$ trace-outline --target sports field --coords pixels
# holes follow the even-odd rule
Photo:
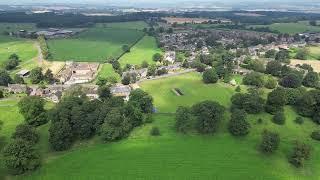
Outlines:
[[[202,136],[195,134],[184,135],[174,132],[174,114],[154,114],[154,122],[135,129],[128,138],[119,142],[106,144],[89,144],[83,148],[75,148],[71,151],[59,155],[55,154],[49,157],[41,168],[34,173],[17,178],[20,179],[110,179],[114,180],[127,179],[221,179],[235,180],[242,179],[254,180],[258,179],[287,180],[295,179],[308,180],[316,180],[320,175],[320,156],[316,155],[320,153],[320,145],[309,138],[310,133],[317,127],[307,118],[303,125],[298,125],[293,122],[297,115],[291,107],[285,107],[285,113],[287,117],[286,125],[282,126],[275,125],[271,121],[271,115],[264,113],[257,115],[249,115],[248,120],[252,126],[250,134],[246,137],[240,138],[233,137],[227,132],[228,112],[226,118],[221,125],[218,132],[212,136]],[[143,83],[142,87],[155,97],[155,105],[163,112],[172,112],[179,105],[191,105],[200,99],[215,100],[226,106],[230,105],[229,99],[234,92],[233,88],[227,87],[223,84],[211,85],[200,84],[201,78],[195,72],[179,77],[173,77],[154,81],[158,83],[157,88],[151,88],[153,81]],[[297,139],[303,140],[313,145],[313,156],[310,161],[307,161],[306,166],[298,170],[289,164],[286,157],[292,148],[292,142]],[[261,133],[265,128],[279,133],[281,138],[280,147],[275,154],[268,156],[260,154],[257,148],[261,137]],[[191,100],[180,99],[181,103],[177,104],[171,104],[177,100],[169,89],[173,87],[180,87]],[[157,137],[150,136],[149,132],[154,125],[160,128],[161,136]],[[194,94],[190,89],[198,89],[199,94]],[[256,123],[259,118],[264,119],[261,124]]]
[[[75,61],[102,62],[106,60],[111,57],[118,57],[123,53],[122,46],[127,45],[131,46],[145,34],[142,31],[127,29],[97,28],[91,28],[86,31],[79,34],[71,38],[50,40],[48,42],[48,46],[50,51],[52,55],[52,60],[63,61],[73,60]]]
[[[276,23],[269,25],[259,25],[249,26],[252,27],[268,27],[272,30],[275,30],[281,32],[279,33],[284,33],[293,34],[307,32],[309,31],[314,32],[320,32],[320,26],[312,26],[308,24],[309,23],[305,21],[301,21],[297,23]]]
[[[119,59],[119,61],[123,66],[127,64],[136,65],[140,65],[143,61],[147,61],[150,64],[155,62],[152,59],[154,54],[158,53],[162,53],[161,49],[157,47],[156,41],[154,37],[148,36],[146,36],[134,46],[131,49],[130,53],[127,53]]]

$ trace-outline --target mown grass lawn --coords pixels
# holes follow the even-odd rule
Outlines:
[[[158,53],[162,53],[161,49],[157,47],[156,39],[154,37],[148,36],[146,36],[134,46],[132,47],[130,52],[125,54],[125,55],[120,58],[119,61],[121,64],[123,66],[127,64],[136,65],[142,65],[140,64],[144,61],[146,61],[150,64],[154,63],[154,61],[152,59],[154,54]]]
[[[71,38],[50,40],[48,42],[48,46],[50,51],[52,55],[52,60],[63,61],[73,60],[76,61],[83,61],[102,62],[106,61],[109,57],[116,57],[120,56],[123,52],[122,47],[124,45],[132,45],[144,35],[142,31],[127,29],[96,28],[91,28],[86,31],[79,34]]]
[[[159,113],[160,112],[174,112],[178,106],[190,106],[197,102],[205,100],[214,100],[220,103],[225,106],[229,106],[231,104],[230,97],[235,93],[234,88],[227,84],[222,83],[212,84],[204,84],[202,80],[202,75],[199,73],[193,72],[195,73],[190,73],[179,76],[162,79],[154,81],[146,81],[141,83],[140,85],[142,89],[151,94],[154,99],[154,102]],[[180,89],[184,95],[182,96],[178,96],[171,90],[175,88]]]

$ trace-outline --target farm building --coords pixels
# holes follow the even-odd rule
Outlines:
[[[118,85],[111,87],[110,90],[113,95],[114,96],[118,97],[122,97],[127,101],[129,100],[129,96],[132,89],[129,85]]]
[[[30,71],[28,70],[24,70],[26,69],[20,71],[16,74],[19,75],[21,77],[28,77],[30,75]]]
[[[164,57],[164,61],[167,61],[171,63],[174,63],[176,58],[176,54],[175,51],[169,51],[165,53]]]
[[[6,89],[10,92],[15,93],[27,93],[28,90],[27,85],[19,84],[8,84],[8,88]]]
[[[98,67],[99,69],[99,64],[97,63],[82,63],[68,62],[67,61],[66,66],[63,71],[59,73],[60,81],[60,82],[68,85],[86,83],[92,81],[95,77],[97,73]]]

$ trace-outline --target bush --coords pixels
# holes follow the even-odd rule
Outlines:
[[[311,150],[311,146],[308,145],[304,143],[298,142],[296,142],[292,153],[289,157],[289,162],[293,165],[298,168],[298,167],[302,167],[304,164],[304,162],[310,158]]]
[[[241,87],[239,86],[237,86],[235,90],[237,92],[241,92]]]
[[[218,80],[219,79],[217,74],[213,69],[210,69],[206,70],[203,74],[203,79],[204,83],[208,84],[211,83],[216,83]]]
[[[276,88],[277,84],[277,82],[273,77],[269,77],[265,84],[265,87],[269,89],[273,89]]]
[[[246,112],[243,110],[235,109],[232,113],[230,123],[229,121],[229,126],[228,128],[230,133],[235,136],[244,136],[248,134],[249,132],[250,125],[246,120]]]
[[[320,141],[320,131],[318,130],[311,133],[311,138],[315,140]]]
[[[147,114],[144,119],[144,123],[152,123],[153,121],[153,116],[151,114]]]
[[[278,134],[276,133],[270,132],[265,130],[262,135],[262,141],[260,145],[260,150],[261,152],[269,154],[272,153],[278,149],[280,141],[280,138]]]
[[[280,125],[284,125],[285,123],[285,116],[283,111],[278,111],[273,117],[273,119],[272,119],[274,123]]]
[[[158,127],[152,127],[151,132],[150,130],[150,135],[153,136],[160,136],[160,131]]]
[[[259,88],[264,86],[264,79],[263,74],[255,72],[253,72],[251,73],[246,75],[243,79],[243,84],[248,85],[259,87]]]
[[[295,123],[299,124],[300,125],[304,123],[304,119],[302,117],[298,117],[295,119]]]
[[[29,125],[25,124],[21,124],[16,127],[16,131],[13,133],[12,137],[15,139],[21,139],[27,141],[32,144],[34,144],[38,142],[39,138],[39,134],[37,133],[35,128]]]

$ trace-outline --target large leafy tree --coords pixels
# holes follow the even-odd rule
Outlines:
[[[223,118],[223,113],[224,115],[225,108],[218,103],[213,101],[204,101],[199,103],[192,106],[192,111],[194,115],[196,118],[196,128],[200,134],[211,134],[215,133],[220,123]]]
[[[27,124],[22,124],[17,126],[15,131],[12,136],[15,139],[21,139],[30,143],[33,144],[37,143],[39,139],[39,135],[34,127],[31,126]]]
[[[280,142],[280,138],[278,134],[273,132],[268,131],[264,131],[262,135],[262,140],[260,144],[260,151],[264,153],[268,154],[272,153],[278,149]]]
[[[8,73],[8,72],[4,70],[0,70],[0,86],[9,86],[7,85],[13,82],[13,81],[9,74]]]
[[[216,72],[212,69],[210,69],[206,70],[203,74],[203,79],[204,83],[208,84],[211,83],[215,83],[217,82],[219,78]]]
[[[236,109],[232,111],[231,119],[229,122],[228,128],[230,133],[235,136],[244,136],[248,134],[249,133],[250,125],[246,120],[246,113],[244,110]]]
[[[318,73],[314,72],[308,72],[304,78],[302,84],[307,87],[318,87],[319,85],[319,77]]]
[[[49,141],[51,146],[53,150],[58,151],[62,151],[67,149],[71,147],[73,140],[73,138],[72,129],[70,125],[66,120],[62,119],[60,120],[62,121],[54,122],[52,123],[50,128],[49,131]]]
[[[18,104],[18,105],[20,112],[24,117],[26,122],[30,125],[38,126],[43,124],[47,122],[46,113],[45,109],[44,108],[45,103],[43,99],[39,97],[35,96],[26,96],[28,97],[24,97]]]
[[[38,167],[40,166],[40,157],[39,155],[32,146],[29,142],[21,139],[17,139],[12,142],[5,147],[3,153],[4,163],[5,165],[8,169],[10,173],[15,175],[25,173],[25,172],[34,170]]]
[[[190,108],[182,106],[177,108],[176,113],[175,119],[176,119],[175,125],[175,129],[179,132],[184,133],[186,133],[193,128],[193,116]]]
[[[284,87],[291,88],[297,88],[301,86],[302,84],[302,78],[299,74],[293,73],[291,73],[285,76],[281,79],[280,84],[281,85]]]
[[[153,111],[153,100],[152,96],[151,96],[146,92],[140,89],[136,89],[131,92],[129,98],[129,103],[130,103],[141,109],[143,113],[152,113]]]

